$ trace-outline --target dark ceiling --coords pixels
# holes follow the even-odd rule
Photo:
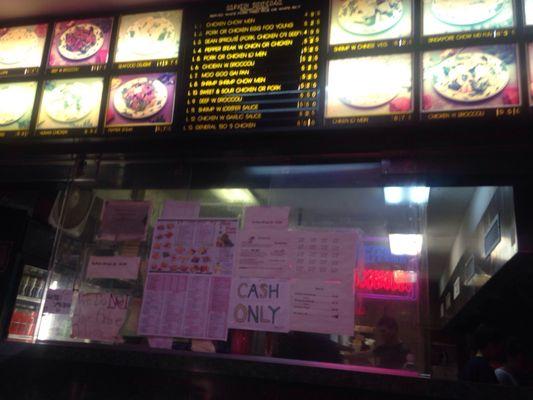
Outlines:
[[[163,5],[167,6],[180,3],[180,1],[172,0],[75,0],[8,0],[0,0],[0,20],[5,20],[45,16],[58,16],[72,14],[95,13],[100,11],[105,12],[127,9],[130,7],[154,6]]]

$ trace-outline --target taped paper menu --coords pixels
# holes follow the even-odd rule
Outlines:
[[[352,282],[340,282],[317,280],[294,280],[291,284],[291,330],[317,333],[353,335],[355,321],[354,318],[354,311],[355,303]]]
[[[131,280],[136,280],[138,277],[139,266],[141,261],[139,257],[125,257],[121,256],[111,257],[101,257],[93,256],[90,257],[87,269],[86,277],[90,279],[93,278]]]
[[[290,207],[248,207],[245,209],[244,224],[244,229],[287,229],[290,210]]]
[[[97,239],[111,241],[142,241],[146,240],[147,224],[151,212],[151,203],[142,201],[106,201],[102,213],[100,230]]]
[[[71,309],[73,294],[73,290],[48,290],[44,307],[44,313],[53,314],[59,314],[68,315]]]
[[[119,332],[125,321],[129,302],[129,298],[127,295],[108,293],[88,293],[80,292],[77,305],[72,320],[72,338],[88,339],[97,341],[112,342],[120,341]]]
[[[237,277],[286,278],[299,278],[314,279],[353,280],[353,271],[355,264],[355,250],[358,237],[356,231],[300,230],[293,231],[257,229],[255,230],[242,230],[239,235],[238,265],[237,272]]]
[[[231,278],[172,274],[150,273],[146,282],[138,331],[139,335],[153,336],[193,338],[211,340],[227,340],[227,315]]]
[[[172,337],[181,337],[212,340],[225,340],[227,336],[227,314],[234,259],[234,248],[236,240],[238,221],[227,219],[193,219],[191,220],[159,220],[155,227],[149,264],[149,270],[145,288],[138,333],[142,335]]]
[[[288,278],[292,275],[289,266],[289,260],[291,244],[291,233],[284,230],[261,229],[257,230],[244,230],[239,233],[239,244],[237,265],[238,265],[236,276],[240,277],[271,278],[277,279],[284,278]]]
[[[233,279],[230,299],[229,316],[228,314],[229,328],[273,332],[289,332],[289,304],[290,288],[289,281],[248,278],[246,279]]]

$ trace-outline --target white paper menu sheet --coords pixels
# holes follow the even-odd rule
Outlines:
[[[157,273],[148,275],[146,283],[138,330],[139,335],[171,337],[179,337],[212,340],[227,340],[227,314],[231,279],[227,277],[216,277]]]
[[[295,280],[291,282],[291,330],[298,331],[329,334],[336,334],[353,335],[355,323],[354,311],[355,303],[353,288],[353,283],[325,281],[319,280]]]

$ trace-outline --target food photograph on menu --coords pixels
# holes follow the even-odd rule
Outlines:
[[[8,83],[0,84],[0,132],[29,130],[37,87],[37,82],[18,82],[16,83]]]
[[[452,33],[511,28],[514,26],[513,0],[424,0],[423,15],[423,30],[424,36],[428,36]]]
[[[524,13],[526,25],[533,25],[533,0],[524,0]]]
[[[329,61],[328,78],[326,92],[326,119],[348,117],[390,115],[400,113],[409,113],[413,111],[413,71],[411,54],[396,54],[390,55],[354,58]]]
[[[178,58],[182,23],[182,10],[169,11],[155,12],[122,16],[120,19],[116,52],[114,61],[117,63]]]
[[[515,45],[493,45],[442,50],[426,52],[423,57],[423,89],[422,112],[479,109],[487,109],[521,105],[520,96],[517,60],[517,54]]]
[[[330,34],[330,45],[347,44],[352,43],[403,38],[410,37],[412,32],[412,7],[411,0],[332,0],[331,9]]]
[[[111,78],[110,93],[108,100],[106,119],[106,127],[171,125],[173,121],[175,92],[176,86],[176,74],[170,73],[153,73],[147,74],[125,75]]]
[[[38,25],[33,25],[4,28],[0,28],[0,70],[24,68],[40,67],[42,62],[43,54],[47,33],[47,24],[40,24]]]
[[[48,62],[49,67],[92,65],[106,64],[109,56],[113,18],[97,18],[93,19],[73,20],[56,23],[51,44]]]
[[[74,79],[50,80],[45,82],[36,127],[37,130],[50,129],[80,129],[97,128],[99,119],[101,102],[103,87],[103,78],[80,78]]]

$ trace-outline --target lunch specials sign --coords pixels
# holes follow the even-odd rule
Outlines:
[[[274,332],[289,332],[289,307],[290,287],[287,280],[282,280],[251,278],[233,279],[230,297],[230,301],[228,317],[228,328]]]

